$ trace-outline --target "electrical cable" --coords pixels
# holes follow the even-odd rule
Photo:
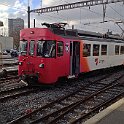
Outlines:
[[[123,16],[111,6],[109,4],[108,6],[119,15],[122,17],[124,17],[124,16]]]

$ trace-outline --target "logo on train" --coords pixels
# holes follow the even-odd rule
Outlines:
[[[97,66],[99,63],[103,64],[105,60],[100,60],[97,58],[95,58],[95,62]]]
[[[95,58],[95,62],[97,66],[98,64],[98,58]]]

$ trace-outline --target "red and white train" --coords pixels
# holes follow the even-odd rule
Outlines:
[[[55,24],[50,24],[44,23],[44,25],[48,28],[30,28],[21,30],[20,39],[20,47],[21,55],[19,56],[19,60],[18,73],[19,75],[22,79],[27,81],[31,79],[37,80],[40,83],[47,84],[51,84],[56,82],[59,78],[64,77],[72,77],[76,76],[80,73],[82,73],[105,68],[121,65],[124,65],[124,39],[121,38],[116,36],[110,35],[103,35],[99,33],[88,32],[80,30],[65,30],[64,27],[65,23]]]

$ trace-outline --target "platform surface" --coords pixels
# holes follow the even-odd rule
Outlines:
[[[124,124],[124,98],[122,98],[122,99],[113,104],[107,108],[96,115],[90,119],[83,123],[84,124]]]

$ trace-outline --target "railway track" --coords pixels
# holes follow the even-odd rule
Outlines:
[[[13,70],[12,68],[12,71],[11,68],[7,68],[7,69],[11,69],[10,70],[6,70],[6,68],[5,68],[1,70],[4,70],[0,72],[0,92],[6,90],[14,89],[15,86],[17,89],[17,85],[21,84],[19,82],[19,78],[17,74],[17,71]]]
[[[5,93],[6,97],[6,98],[2,97],[1,97],[1,101],[3,99],[7,99],[7,98],[12,97],[12,96],[12,94],[11,93],[19,90],[24,87],[25,87],[25,84],[21,83],[18,82],[20,81],[18,76],[15,76],[9,75],[5,78],[1,78],[0,81],[0,92],[2,96],[3,93],[3,97]],[[6,95],[7,93],[10,94],[11,94],[11,95]],[[101,79],[100,77],[100,81],[103,77],[104,79],[104,75]],[[89,82],[91,82],[90,80]],[[99,81],[99,78],[98,79]]]
[[[40,107],[37,109],[12,121],[7,124],[28,124],[33,124],[37,123],[50,124],[60,123],[60,122],[65,124],[66,123],[70,123],[74,124],[75,123],[80,122],[89,115],[93,112],[99,109],[113,100],[124,93],[124,84],[123,79],[124,81],[124,76],[123,71],[120,73],[118,73],[114,75],[112,74],[101,78],[96,81],[90,83],[76,91],[70,94],[60,98],[50,103]]]
[[[3,81],[8,80],[14,78],[16,77],[14,76],[18,77],[17,74],[18,76],[17,70],[10,70],[2,69],[2,72],[0,69],[0,85]]]
[[[0,67],[4,67],[2,66],[6,67],[10,67],[16,65],[18,65],[18,62],[14,62],[16,63],[5,63],[1,65],[0,66]]]
[[[3,81],[12,80],[10,79],[15,79],[20,78],[16,75],[17,76],[11,75],[6,76],[8,77],[0,78],[0,84],[3,83],[5,82]]]
[[[8,91],[19,88],[25,86],[22,82],[21,84],[18,76],[10,76],[8,77],[5,79],[5,78],[1,80],[0,81],[0,93],[5,92],[3,91],[8,92],[6,91],[10,92]]]
[[[3,101],[7,100],[11,98],[20,97],[18,96],[26,95],[33,92],[37,91],[37,89],[35,88],[31,88],[24,86],[18,87],[20,86],[16,87],[17,88],[14,87],[13,89],[1,91],[0,94],[0,102],[5,102]]]

